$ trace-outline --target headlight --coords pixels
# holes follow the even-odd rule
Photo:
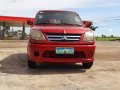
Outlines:
[[[84,37],[83,40],[85,42],[89,42],[94,41],[94,33],[91,31],[87,31],[89,32],[86,32]]]
[[[45,38],[41,31],[35,30],[31,30],[30,35],[32,39],[37,40],[45,40]]]

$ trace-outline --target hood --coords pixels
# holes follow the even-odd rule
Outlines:
[[[48,26],[44,25],[46,26],[35,26],[31,29],[35,29],[40,30],[44,33],[53,33],[66,34],[76,34],[74,33],[78,34],[82,34],[89,30],[89,29],[78,26],[57,26],[59,25],[55,26]]]

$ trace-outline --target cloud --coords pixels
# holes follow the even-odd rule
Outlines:
[[[11,3],[22,2],[24,0],[8,0],[7,3]]]
[[[108,7],[118,5],[120,5],[120,1],[118,0],[106,0],[102,1],[104,0],[99,1],[95,0],[0,0],[0,15],[11,15],[26,16],[31,16],[35,15],[34,12],[35,14],[38,10],[53,9],[64,9],[79,8],[77,9],[82,8],[88,8],[108,6]]]
[[[12,3],[21,2],[25,0],[1,0],[0,3]]]
[[[110,32],[114,31],[112,30],[114,29],[109,29]]]

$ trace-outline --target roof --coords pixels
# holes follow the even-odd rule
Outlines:
[[[31,27],[27,25],[27,20],[31,20],[29,19],[34,20],[34,18],[26,17],[22,17],[8,16],[0,16],[0,26],[4,25],[3,24],[3,22],[5,22],[5,26],[8,26],[19,27],[23,26],[23,22],[24,23],[26,27]]]
[[[63,10],[40,10],[39,12],[38,10],[38,14],[40,12],[65,12],[76,13],[77,15],[77,13],[73,11]]]

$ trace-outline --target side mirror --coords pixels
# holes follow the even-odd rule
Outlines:
[[[92,24],[92,22],[88,21],[83,21],[84,27],[89,28]]]
[[[28,19],[27,22],[27,24],[33,26],[34,22],[34,20],[32,19]]]

